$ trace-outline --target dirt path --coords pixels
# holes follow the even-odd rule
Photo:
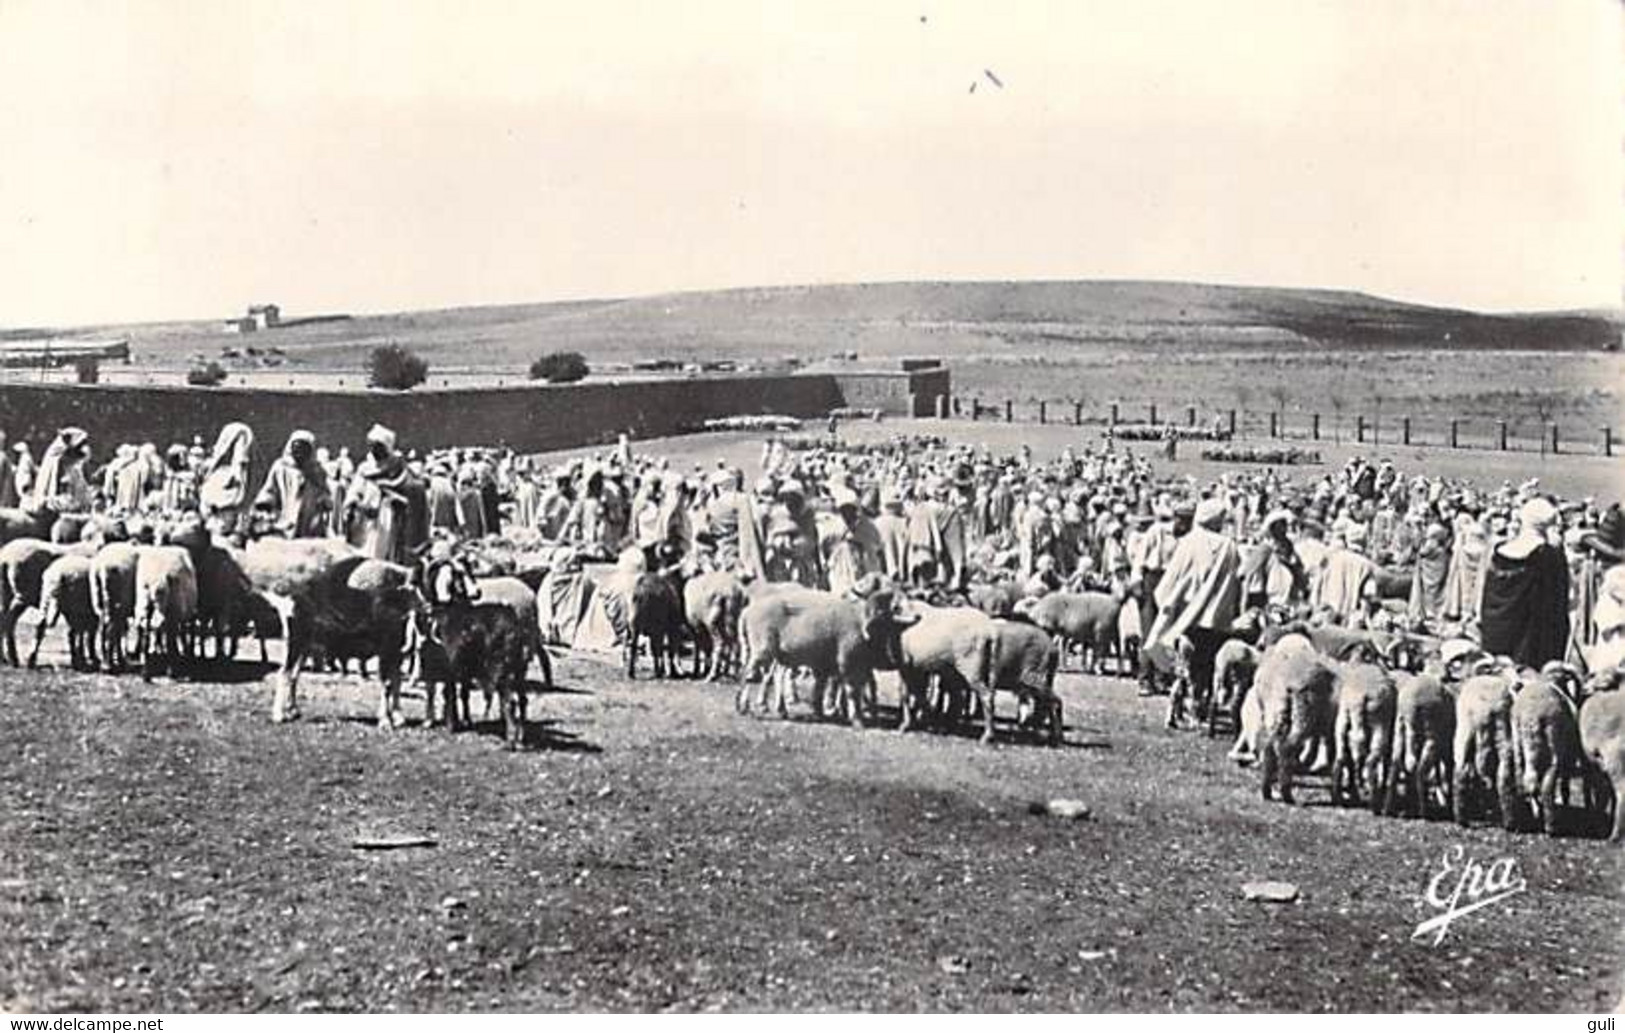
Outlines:
[[[1138,700],[1127,681],[1063,676],[1069,746],[977,746],[974,740],[739,717],[724,686],[626,681],[598,664],[569,659],[558,665],[564,690],[536,701],[535,747],[508,755],[495,734],[381,733],[365,722],[373,697],[353,680],[318,679],[303,724],[269,725],[264,682],[170,684],[53,673],[0,673],[0,1008],[85,1011],[361,1009],[1329,1009],[1604,1010],[1620,998],[1619,853],[1602,843],[1397,820],[1326,806],[1321,792],[1299,809],[1259,801],[1254,778],[1225,762],[1223,743],[1161,730],[1159,701]],[[1457,922],[1439,947],[1409,940],[1428,880],[1451,845],[1484,863],[1511,856],[1530,888]],[[1298,884],[1299,902],[1272,906],[1242,901],[1239,885],[1264,877]],[[1055,795],[1087,801],[1094,817],[1076,822],[1029,815],[1026,803]],[[368,853],[351,847],[357,835],[432,835],[438,846]]]

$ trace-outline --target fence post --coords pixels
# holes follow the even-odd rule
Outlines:
[[[1149,420],[1150,424],[1155,425],[1158,423],[1158,410],[1157,405],[1154,401],[1149,404]]]
[[[1508,425],[1506,420],[1497,421],[1498,427],[1498,447],[1500,451],[1506,451],[1508,447]]]
[[[1038,404],[1038,409],[1039,423],[1042,425],[1047,424],[1047,402],[1041,399]]]
[[[1005,422],[1013,422],[1013,403],[1011,400],[1007,399],[1004,406]]]
[[[1549,428],[1551,453],[1555,455],[1560,452],[1559,431],[1558,423],[1553,422]]]
[[[1612,456],[1612,432],[1611,427],[1602,427],[1603,439],[1603,452],[1604,456]]]
[[[1320,432],[1321,416],[1317,411],[1316,413],[1311,414],[1311,438],[1316,441],[1320,440]]]
[[[1115,427],[1119,421],[1119,402],[1113,401],[1110,406],[1110,425]]]
[[[1073,425],[1081,425],[1082,417],[1082,411],[1083,407],[1082,402],[1074,401],[1073,406]]]
[[[1411,419],[1408,415],[1402,418],[1402,444],[1407,446],[1411,444]]]
[[[1197,410],[1195,406],[1187,406],[1186,412],[1187,418],[1187,425],[1193,427],[1196,425],[1197,417]]]
[[[1231,438],[1235,438],[1237,427],[1237,412],[1234,408],[1228,409],[1227,423],[1228,433]]]
[[[980,416],[981,404],[978,398],[972,397],[970,404],[970,417],[973,422],[978,421]]]
[[[1365,434],[1365,418],[1363,414],[1357,414],[1356,419],[1356,443],[1364,444]]]
[[[1451,418],[1449,428],[1449,444],[1450,448],[1455,449],[1459,447],[1459,435],[1458,431],[1459,427],[1457,419]]]

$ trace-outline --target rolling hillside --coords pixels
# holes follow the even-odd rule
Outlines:
[[[1207,350],[1228,348],[1594,350],[1620,346],[1620,325],[1605,313],[1492,315],[1407,304],[1351,292],[1132,281],[876,284],[734,289],[614,300],[468,308],[368,316],[241,336],[226,332],[217,321],[82,328],[73,332],[129,336],[138,363],[166,365],[219,354],[223,348],[279,348],[289,363],[321,367],[356,367],[371,345],[391,339],[415,348],[441,366],[521,367],[541,351],[579,349],[599,365],[646,359],[756,359],[791,355],[806,361],[854,352],[867,359],[926,352],[961,359],[1020,351],[1060,356],[1070,351],[1142,347]]]

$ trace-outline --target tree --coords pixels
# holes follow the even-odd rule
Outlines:
[[[205,363],[196,364],[189,369],[186,378],[188,384],[194,386],[216,386],[224,382],[227,377],[227,372],[221,364],[212,360]]]
[[[369,360],[369,386],[392,390],[406,390],[424,382],[428,375],[428,363],[411,351],[397,344],[393,343],[373,348]]]
[[[577,352],[553,352],[540,357],[531,364],[529,374],[531,379],[541,379],[551,383],[568,383],[581,380],[589,374],[590,368],[584,356]]]

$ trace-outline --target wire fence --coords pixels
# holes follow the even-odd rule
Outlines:
[[[1294,410],[1219,409],[1115,402],[1103,407],[1072,400],[997,400],[957,394],[939,397],[936,415],[941,418],[996,422],[1092,426],[1150,425],[1197,428],[1228,439],[1449,448],[1565,455],[1615,456],[1620,448],[1621,432],[1612,426],[1561,426],[1553,420],[1397,414],[1335,408],[1329,412]]]

